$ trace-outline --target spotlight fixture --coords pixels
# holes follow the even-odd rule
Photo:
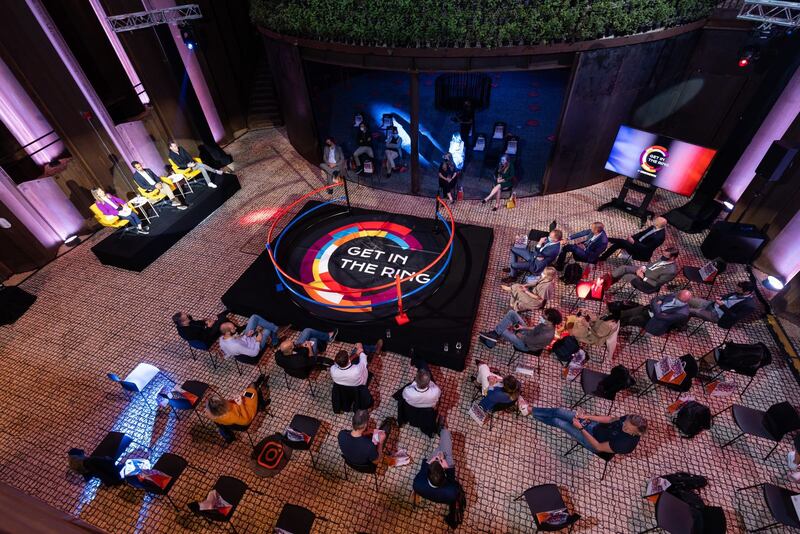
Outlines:
[[[734,207],[734,203],[733,202],[729,200],[726,200],[722,202],[722,204],[727,211],[732,211]]]
[[[76,246],[81,243],[81,238],[77,235],[74,235],[70,236],[64,240],[64,244],[68,247],[72,247]]]
[[[780,277],[770,275],[762,281],[762,285],[768,289],[775,291],[780,291],[785,287],[785,283],[781,277]]]
[[[182,39],[184,43],[189,50],[193,50],[197,47],[197,43],[192,26],[189,24],[180,24],[179,27]]]

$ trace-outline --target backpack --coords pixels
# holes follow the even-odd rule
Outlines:
[[[710,429],[711,423],[711,413],[708,407],[695,401],[689,401],[682,406],[678,411],[673,421],[675,425],[685,438],[689,438],[693,437],[702,431]]]
[[[729,369],[741,374],[748,376],[753,376],[759,368],[768,365],[772,362],[771,354],[764,343],[748,344],[742,344],[730,342],[725,344],[719,352],[718,361],[719,365],[724,369]]]
[[[602,398],[611,399],[619,392],[632,386],[636,383],[629,370],[624,365],[617,365],[611,369],[609,375],[602,379],[597,386],[596,394]]]
[[[575,263],[569,263],[564,269],[563,274],[561,278],[564,283],[569,285],[573,285],[578,283],[581,279],[583,274],[583,270],[579,264]]]
[[[555,342],[552,348],[552,352],[560,362],[566,364],[570,362],[573,354],[575,354],[580,348],[579,344],[576,338],[570,335],[560,339]]]

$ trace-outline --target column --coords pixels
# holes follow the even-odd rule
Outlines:
[[[411,172],[411,193],[416,195],[420,193],[420,177],[419,154],[419,73],[415,71],[411,73],[410,93],[411,105],[410,126],[411,130],[410,134],[411,144],[410,150]]]

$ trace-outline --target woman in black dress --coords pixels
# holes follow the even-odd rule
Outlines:
[[[455,203],[452,194],[452,190],[455,183],[456,171],[450,153],[445,153],[443,156],[443,160],[438,172],[439,180],[439,187],[443,195],[445,195],[450,203]]]

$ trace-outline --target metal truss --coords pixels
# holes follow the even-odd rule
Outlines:
[[[177,24],[184,21],[202,18],[202,14],[198,5],[194,4],[190,4],[162,9],[130,13],[125,15],[109,16],[107,19],[112,30],[117,33],[150,27],[162,24]]]
[[[760,28],[767,29],[773,26],[780,26],[790,28],[800,28],[800,2],[793,2],[781,0],[745,0],[737,17],[739,19],[752,21],[761,23]]]

